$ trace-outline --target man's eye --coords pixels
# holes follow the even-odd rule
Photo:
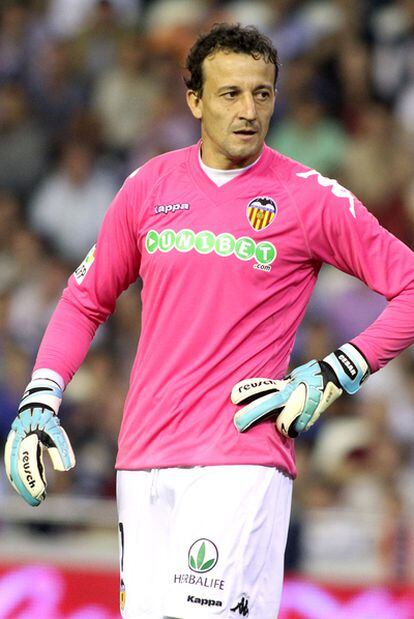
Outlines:
[[[223,94],[224,98],[229,99],[234,99],[236,97],[237,93],[234,91],[230,91]]]
[[[267,91],[260,91],[255,95],[261,100],[265,100],[269,98],[270,97],[270,93]]]

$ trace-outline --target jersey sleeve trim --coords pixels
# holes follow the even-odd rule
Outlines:
[[[316,258],[312,253],[309,241],[304,223],[303,223],[298,204],[297,203],[287,182],[283,180],[277,170],[275,170],[275,175],[277,176],[279,183],[283,186],[288,197],[295,211],[301,229],[308,254],[311,260],[315,260]]]

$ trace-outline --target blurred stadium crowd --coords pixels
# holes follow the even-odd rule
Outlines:
[[[185,107],[182,68],[189,47],[198,33],[219,20],[254,24],[271,37],[279,52],[282,65],[275,116],[267,144],[339,181],[352,190],[391,232],[413,247],[414,238],[414,3],[410,0],[268,0],[243,1],[185,0],[2,0],[0,8],[0,438],[3,444],[30,372],[42,334],[67,279],[91,247],[106,208],[125,177],[152,156],[193,143],[199,136],[199,127]],[[412,533],[406,523],[414,505],[414,350],[410,350],[370,379],[358,397],[340,399],[318,425],[297,442],[300,475],[296,483],[293,525],[287,564],[297,566],[301,556],[301,526],[309,510],[331,508],[373,511],[384,515],[380,551],[388,577],[413,581]],[[85,363],[67,389],[61,415],[77,455],[77,466],[72,473],[50,477],[51,490],[94,496],[113,496],[116,440],[129,373],[139,335],[139,283],[120,297],[115,314],[99,331]],[[297,341],[293,363],[321,357],[365,328],[383,309],[385,301],[356,280],[325,267]],[[12,492],[1,475],[0,496]]]

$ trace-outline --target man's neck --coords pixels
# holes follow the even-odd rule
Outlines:
[[[240,168],[228,169],[223,169],[213,168],[205,164],[202,159],[201,148],[199,151],[199,162],[201,167],[206,175],[219,187],[225,184],[255,165],[259,160],[262,153],[260,153],[257,159],[252,163],[246,166]]]

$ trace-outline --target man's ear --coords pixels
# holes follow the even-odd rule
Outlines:
[[[192,113],[195,118],[201,120],[202,116],[202,103],[201,96],[193,90],[187,90],[186,97],[187,103]]]

